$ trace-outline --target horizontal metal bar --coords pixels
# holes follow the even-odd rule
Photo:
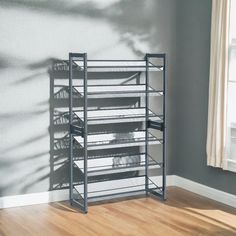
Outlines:
[[[88,92],[89,95],[102,94],[115,94],[120,93],[118,94],[127,93],[131,94],[134,93],[143,93],[146,91],[140,90],[136,90],[138,91],[113,91],[97,92]],[[161,90],[150,90],[146,92],[148,93],[158,93],[162,95],[163,97],[163,91]]]
[[[110,191],[115,190],[113,191],[118,190],[127,189],[132,188],[144,186],[145,188],[145,184],[139,184],[141,185],[136,185],[124,187],[115,188],[99,190],[95,191],[88,192],[88,194],[102,192]]]
[[[106,59],[108,60],[104,59],[90,59],[86,61],[89,62],[141,62],[145,63],[147,61],[143,60],[140,60],[136,59],[138,60],[132,59],[134,60],[130,59],[125,59],[123,60],[119,59],[121,60],[117,59],[112,59],[110,60]],[[57,60],[57,62],[67,62],[70,60]],[[79,54],[82,55],[81,57],[84,55],[81,53]],[[74,54],[73,52],[72,54]],[[77,54],[76,52],[75,54]],[[83,61],[82,59],[81,61]]]
[[[131,66],[126,65],[122,66],[87,66],[87,68],[146,68],[146,66]],[[158,65],[154,66],[148,66],[148,68],[156,68],[160,69],[164,67],[163,66],[159,66]],[[83,68],[83,66],[80,66],[80,68]]]
[[[99,111],[97,110],[102,111],[108,111],[108,112],[112,110],[136,110],[145,109],[145,107],[141,107],[127,108],[122,107],[120,108],[111,108],[97,109],[93,108],[95,109],[88,109],[88,112],[93,111]],[[161,116],[163,115],[158,115],[154,113],[151,109],[147,109],[155,115],[157,116]],[[84,110],[81,110],[77,109],[79,110],[74,110],[74,112],[81,112]],[[65,113],[69,113],[67,112],[62,112]]]
[[[120,86],[124,87],[123,86],[125,87],[126,85],[127,87],[132,86],[143,86],[141,85],[145,86],[145,84],[113,84],[115,85],[111,84],[113,85],[109,84],[102,84],[100,85],[88,85],[88,87],[104,87],[109,86],[107,87],[111,86],[113,87]],[[81,86],[72,86],[76,88],[77,87],[83,87]]]
[[[127,85],[89,85],[88,88],[88,94],[91,95],[100,95],[119,94],[120,97],[123,94],[127,95],[130,94],[145,94],[145,85],[141,84],[131,84]],[[165,95],[163,90],[157,90],[149,86],[149,90],[147,92],[150,94],[161,96]],[[75,94],[80,94],[78,95],[83,96],[83,93],[82,86],[73,86],[73,90]]]
[[[104,95],[108,94],[106,95],[113,94],[123,94],[125,93],[130,94],[145,93],[145,91],[143,90],[137,90],[135,91],[113,91],[97,92],[88,92],[88,95]],[[150,90],[146,92],[150,94],[152,93],[159,94],[159,96],[163,96],[164,94],[162,90]],[[81,94],[82,97],[82,93],[77,92],[80,94]]]
[[[153,58],[163,58],[167,55],[164,53],[159,53],[157,54],[153,53],[155,54],[148,53],[147,52],[146,57]]]
[[[124,180],[131,180],[137,178],[143,178],[146,176],[143,174],[141,174],[137,176],[132,176],[125,178],[120,178],[114,179],[110,180],[112,179],[106,180],[98,179],[94,180],[90,180],[89,179],[88,184],[92,184],[104,182],[104,183],[107,182],[111,181],[114,182],[112,181],[116,182],[115,181],[123,179]],[[74,186],[77,186],[78,185],[78,186],[82,184],[75,184]]]
[[[88,201],[91,202],[95,202],[107,200],[111,200],[111,199],[127,197],[137,195],[135,196],[141,195],[139,196],[145,195],[145,190],[136,190],[132,191],[120,193],[117,193],[104,195],[89,197],[88,196]]]
[[[89,62],[144,62],[145,64],[146,60],[137,60],[133,59],[133,60],[126,59],[122,60],[116,59],[107,60],[103,59],[90,59],[86,61]],[[84,53],[71,53],[70,52],[71,56],[78,57],[84,57]],[[158,55],[162,57],[164,57],[162,56],[166,54],[145,54],[149,56],[149,57],[153,57],[149,55],[157,55]],[[58,60],[54,63],[61,62],[65,62],[65,63],[69,61],[70,60]],[[154,56],[156,57],[158,56]],[[83,61],[82,59],[81,61]]]
[[[75,58],[78,57],[84,57],[86,53],[69,53],[69,57],[72,57],[72,60],[75,56]]]
[[[133,59],[133,60],[126,59],[122,60],[120,59],[115,59],[107,60],[103,59],[99,60],[98,58],[97,60],[95,59],[90,60],[92,59],[88,60],[88,62],[94,62],[92,61],[97,62],[124,62],[122,61],[127,62],[145,62],[145,60],[137,60]]]

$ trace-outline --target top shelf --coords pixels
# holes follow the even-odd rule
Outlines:
[[[146,67],[146,61],[144,60],[123,61],[116,60],[112,61],[98,60],[87,60],[87,71],[90,72],[141,72],[146,71],[146,68],[150,71],[163,71],[163,66],[161,65],[155,65],[151,63],[149,63],[147,68]],[[80,70],[83,70],[84,62],[82,61],[74,61],[74,63],[78,66]]]

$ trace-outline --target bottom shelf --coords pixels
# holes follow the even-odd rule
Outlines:
[[[139,176],[141,177],[137,177],[125,179],[112,180],[101,182],[89,183],[88,186],[88,198],[106,196],[106,195],[110,195],[126,193],[140,191],[144,191],[145,189],[145,176]],[[149,189],[153,189],[158,190],[159,194],[161,194],[162,190],[162,188],[157,186],[162,186],[162,177],[160,176],[152,176],[154,177],[149,177]],[[74,186],[75,190],[83,197],[84,197],[83,190],[84,186],[82,185],[78,185]]]

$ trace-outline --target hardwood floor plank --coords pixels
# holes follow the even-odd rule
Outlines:
[[[0,210],[0,236],[32,236],[36,235],[45,236],[68,236],[76,235],[87,236],[117,236],[129,236],[133,235],[138,236],[163,236],[167,235],[176,236],[189,235],[193,236],[197,235],[216,236],[236,236],[236,209],[224,205],[179,188],[173,187],[168,189],[168,200],[164,202],[148,197],[122,200],[90,205],[88,214],[83,214],[72,208],[68,202],[61,202],[13,208],[5,209]]]

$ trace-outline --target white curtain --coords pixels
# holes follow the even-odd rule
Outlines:
[[[225,149],[226,137],[226,111],[227,85],[229,62],[229,34],[230,12],[230,0],[212,0],[212,7],[211,30],[211,43],[210,66],[209,91],[208,114],[207,146],[207,164],[211,166],[223,168],[224,162]]]
[[[228,84],[227,82],[228,87],[227,94],[227,117],[226,142],[226,146],[225,151],[226,149],[224,160],[224,164],[223,168],[228,170],[235,171],[236,171],[236,0],[231,0],[231,5],[230,28],[230,52],[229,59],[230,57]]]

